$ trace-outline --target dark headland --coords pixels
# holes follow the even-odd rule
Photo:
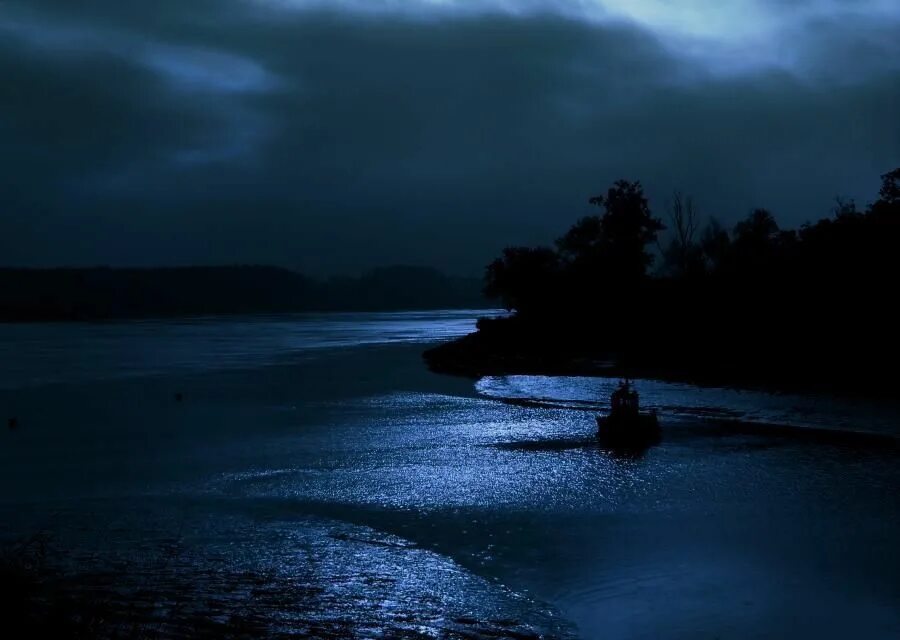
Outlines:
[[[653,214],[639,182],[620,181],[589,202],[600,208],[599,215],[582,218],[551,247],[510,247],[486,269],[485,293],[512,312],[508,317],[481,319],[477,332],[425,352],[426,362],[436,372],[470,376],[513,374],[626,375],[713,384],[759,386],[780,389],[834,390],[866,394],[896,394],[896,367],[900,350],[900,258],[900,168],[883,175],[879,197],[864,208],[838,198],[831,216],[795,229],[782,229],[768,209],[756,209],[729,231],[712,219],[701,220],[691,199],[675,193],[662,218]]]

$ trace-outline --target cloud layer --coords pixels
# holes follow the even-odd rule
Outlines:
[[[504,1],[308,2],[301,0],[160,0],[151,4],[55,1],[0,4],[0,261],[9,264],[146,264],[200,262],[269,262],[321,272],[350,271],[389,262],[416,262],[471,274],[507,243],[548,241],[585,211],[585,199],[618,177],[642,178],[659,210],[674,187],[694,193],[704,212],[731,222],[754,205],[769,205],[786,225],[826,214],[834,194],[870,198],[880,173],[900,163],[900,9],[879,0],[725,1],[709,14],[700,2],[685,2],[677,13],[661,0],[634,2]]]

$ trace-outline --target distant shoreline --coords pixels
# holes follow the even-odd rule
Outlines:
[[[73,268],[39,269],[0,268],[0,323],[81,322],[270,314],[279,313],[425,311],[447,309],[482,309],[490,306],[482,293],[480,279],[450,276],[428,267],[395,266],[376,269],[357,277],[337,277],[326,280],[316,280],[286,269],[256,265],[147,268]]]

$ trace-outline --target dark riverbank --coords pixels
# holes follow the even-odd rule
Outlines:
[[[485,292],[513,313],[512,317],[479,321],[478,332],[432,350],[424,356],[433,371],[476,377],[507,374],[590,375],[651,378],[715,386],[725,385],[796,391],[824,391],[868,396],[894,394],[900,381],[895,368],[900,356],[897,328],[900,322],[894,291],[900,272],[895,250],[900,233],[900,168],[883,175],[879,197],[863,211],[853,203],[840,201],[831,216],[793,230],[780,227],[771,212],[758,208],[728,231],[711,218],[703,227],[689,200],[675,199],[669,209],[668,246],[660,235],[667,226],[652,213],[640,182],[619,181],[590,202],[603,209],[601,214],[580,219],[550,247],[507,247],[487,268]]]
[[[430,370],[439,373],[476,379],[485,376],[522,375],[628,377],[688,383],[704,386],[725,386],[761,389],[776,392],[826,392],[857,396],[892,397],[896,392],[896,374],[873,363],[878,352],[871,336],[859,339],[860,350],[818,348],[815,339],[781,344],[763,344],[747,338],[742,344],[723,340],[711,328],[708,343],[692,342],[683,345],[654,341],[625,350],[613,340],[591,333],[590,324],[553,322],[536,323],[514,317],[480,319],[476,332],[429,349],[422,354]],[[887,344],[880,353],[890,351]]]

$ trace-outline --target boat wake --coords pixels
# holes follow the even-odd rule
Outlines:
[[[680,435],[736,433],[802,438],[833,442],[849,440],[895,444],[900,434],[900,405],[882,402],[875,405],[861,400],[818,395],[780,394],[724,388],[712,388],[642,379],[638,384],[643,408],[657,411],[667,427],[676,426]],[[619,382],[614,378],[535,376],[488,376],[476,382],[476,392],[483,397],[520,407],[599,413],[607,413],[610,407],[606,400]],[[676,430],[669,428],[666,435]]]

